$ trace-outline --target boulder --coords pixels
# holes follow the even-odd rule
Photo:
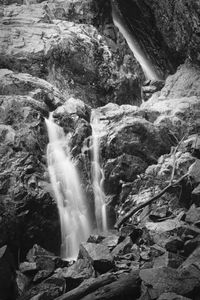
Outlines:
[[[100,273],[104,273],[113,268],[113,256],[110,252],[108,247],[104,245],[100,244],[88,243],[81,243],[78,257],[81,258],[86,258],[90,260],[93,264],[94,265],[94,269]]]
[[[21,296],[27,289],[30,283],[30,278],[25,275],[19,271],[17,271],[16,274],[16,280],[17,288],[19,296]]]
[[[102,244],[106,246],[111,250],[115,247],[116,247],[119,241],[120,237],[118,235],[112,234],[113,235],[109,235],[104,239],[102,240],[101,244]]]
[[[111,253],[115,257],[129,253],[131,253],[131,250],[133,243],[130,237],[129,236],[127,237],[113,249]]]
[[[41,256],[54,256],[54,254],[41,247],[40,245],[36,244],[33,245],[33,246],[28,252],[26,256],[26,259],[30,262],[35,262],[38,256],[40,257]]]

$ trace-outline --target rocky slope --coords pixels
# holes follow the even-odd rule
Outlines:
[[[112,1],[133,31],[137,27],[136,36],[158,70],[164,74],[174,71],[164,82],[144,82],[144,74],[122,36],[112,23],[110,1],[81,0],[15,1],[0,1],[0,137],[1,141],[0,158],[0,299],[64,300],[69,299],[135,299],[146,300],[199,299],[200,291],[199,257],[200,253],[199,164],[200,88],[198,14],[199,2],[178,1],[172,2],[147,1]],[[93,207],[94,197],[91,184],[91,150],[88,145],[92,132],[90,121],[93,108],[99,120],[99,129],[101,133],[100,156],[105,175],[104,187],[107,197],[107,209],[112,230],[107,234],[92,235],[87,242],[80,245],[79,257],[75,263],[63,260],[58,256],[61,242],[59,218],[47,169],[46,150],[48,139],[45,120],[51,111],[57,123],[63,128],[65,133],[72,132],[71,151],[78,167],[88,203]]]

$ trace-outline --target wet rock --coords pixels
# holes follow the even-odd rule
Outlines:
[[[160,300],[191,300],[191,299],[177,294],[175,293],[164,293],[157,299]]]
[[[158,207],[153,211],[150,213],[149,218],[154,221],[159,220],[163,218],[167,217],[168,213],[168,209],[167,205],[163,205],[165,206]]]
[[[185,296],[183,295],[188,295],[188,294],[193,292],[196,288],[200,288],[200,283],[199,278],[196,278],[192,276],[190,272],[183,272],[181,273],[174,269],[167,267],[161,267],[157,268],[149,269],[144,270],[146,269],[140,271],[140,277],[143,281],[146,286],[148,286],[148,290],[150,295],[153,299],[158,297],[164,293],[165,292],[173,292]]]
[[[133,243],[130,237],[129,236],[127,237],[112,250],[112,252],[111,252],[114,257],[129,253],[131,252],[131,248],[133,244]]]
[[[20,295],[19,300],[28,300],[34,298],[32,299],[44,300],[46,299],[53,300],[63,294],[65,290],[66,284],[65,279],[63,278],[59,278],[54,275],[53,276],[47,279],[41,283],[35,286],[30,289],[25,293],[21,296]]]
[[[110,253],[109,248],[104,245],[100,244],[88,243],[82,243],[80,246],[79,254],[78,257],[81,258],[86,258],[92,261],[95,270],[101,273],[104,273],[113,268],[113,255]]]

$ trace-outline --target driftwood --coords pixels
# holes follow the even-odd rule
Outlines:
[[[137,271],[130,273],[122,276],[121,278],[116,281],[104,286],[104,287],[99,288],[99,289],[83,298],[80,299],[82,300],[103,300],[101,299],[108,300],[119,300],[130,299],[132,300],[137,299],[140,295],[140,279]]]
[[[86,280],[80,285],[76,288],[66,293],[55,299],[56,300],[78,300],[87,295],[94,292],[95,290],[99,289],[99,288],[111,283],[112,282],[117,280],[117,277],[113,274],[106,274],[102,275],[97,278],[91,278],[87,280]]]
[[[115,228],[118,229],[124,223],[134,214],[141,209],[152,203],[154,201],[161,197],[164,194],[172,187],[176,186],[178,184],[185,178],[188,176],[188,173],[187,173],[184,175],[176,181],[174,182],[170,182],[170,184],[168,185],[156,195],[152,197],[152,198],[145,202],[141,204],[136,207],[134,207],[123,217],[115,224]]]

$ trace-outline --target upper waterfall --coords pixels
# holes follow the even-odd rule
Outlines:
[[[136,59],[139,63],[140,64],[145,75],[146,79],[153,80],[159,80],[161,79],[159,75],[157,73],[153,65],[150,60],[149,60],[137,41],[130,32],[120,14],[117,10],[113,4],[112,7],[112,16],[114,25],[116,26],[124,37],[129,47],[133,53]]]
[[[62,237],[61,254],[63,258],[76,259],[78,254],[80,241],[86,241],[90,233],[90,226],[89,217],[79,177],[74,163],[71,157],[69,146],[69,140],[70,136],[65,136],[63,129],[54,123],[52,116],[50,115],[49,120],[45,119],[49,137],[49,143],[47,149],[47,156],[49,173],[58,208],[60,217],[61,229]]]

